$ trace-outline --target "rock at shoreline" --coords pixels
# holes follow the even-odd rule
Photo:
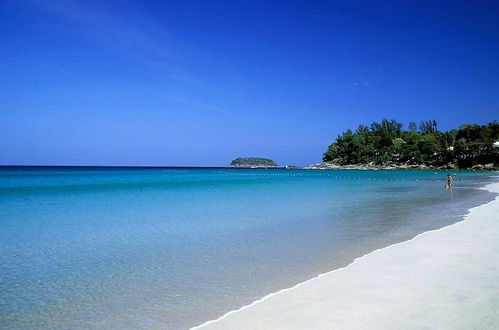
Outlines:
[[[332,169],[340,169],[363,170],[407,170],[411,169],[422,170],[458,170],[457,166],[454,164],[449,164],[445,166],[433,166],[421,164],[396,164],[394,163],[376,164],[373,163],[363,164],[338,165],[331,162],[323,162],[318,164],[314,164],[306,167],[303,169],[317,169],[321,170]],[[477,165],[472,168],[472,170],[495,170],[493,164],[489,164],[485,165]]]
[[[495,169],[493,163],[489,163],[489,164],[480,165],[476,165],[471,168],[473,170],[481,170],[490,171]]]

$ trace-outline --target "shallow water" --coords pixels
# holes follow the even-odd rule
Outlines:
[[[458,172],[452,192],[443,189],[446,173],[425,171],[340,171],[153,168],[145,169],[117,168],[1,168],[0,176],[0,328],[121,328],[186,328],[214,318],[270,293],[306,280],[316,275],[348,264],[355,258],[378,248],[410,238],[424,231],[436,229],[460,220],[469,208],[493,200],[493,194],[477,188],[491,181],[490,173]]]

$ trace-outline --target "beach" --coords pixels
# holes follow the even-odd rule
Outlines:
[[[499,327],[499,200],[497,196],[493,201],[471,209],[463,221],[435,230],[425,232],[408,241],[391,245],[362,256],[346,267],[329,272],[290,288],[279,291],[240,309],[228,313],[216,320],[207,322],[193,329],[430,329],[491,329]],[[499,183],[495,182],[483,188],[499,194]]]
[[[408,294],[419,290],[409,286],[409,276],[389,273],[384,267],[403,270],[404,262],[425,274],[432,269],[425,256],[446,250],[434,244],[445,240],[431,238],[419,254],[412,251],[385,256],[386,251],[397,251],[417,235],[446,227],[462,220],[470,209],[494,201],[495,194],[480,188],[495,181],[493,172],[458,172],[453,191],[442,189],[447,173],[435,171],[386,171],[342,170],[320,171],[272,169],[192,168],[16,168],[0,168],[0,239],[2,246],[0,257],[0,290],[4,304],[0,305],[0,327],[12,329],[64,328],[69,329],[188,329],[248,305],[274,292],[283,292],[212,324],[232,328],[248,327],[313,328],[367,319],[370,312],[389,311],[388,305],[412,306],[402,302]],[[479,248],[467,249],[478,252],[485,265],[496,265],[490,251],[477,251],[488,238],[471,237]],[[384,285],[399,277],[403,279],[394,287],[407,293],[392,292]],[[381,293],[386,301],[382,304],[376,300]],[[449,272],[449,279],[460,278]],[[465,220],[459,227],[475,221]],[[419,273],[409,268],[412,277]],[[307,281],[325,272],[319,279]],[[488,279],[476,283],[490,283]],[[488,274],[481,270],[475,274]]]
[[[0,2],[3,50],[0,55],[3,76],[0,130],[0,329],[124,330],[249,329],[495,329],[499,330],[499,62],[499,1],[396,1],[178,1],[16,0]]]

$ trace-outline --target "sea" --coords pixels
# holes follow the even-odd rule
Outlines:
[[[492,201],[495,194],[480,188],[496,179],[493,172],[455,172],[454,189],[444,189],[447,172],[439,171],[327,170],[202,168],[34,167],[0,167],[0,329],[187,329],[213,319],[279,290],[290,287],[326,272],[346,266],[355,259],[379,248],[410,239],[423,232],[440,228],[462,220],[470,208]]]

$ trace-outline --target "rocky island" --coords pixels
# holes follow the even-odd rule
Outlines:
[[[275,162],[269,159],[257,157],[247,157],[245,158],[237,158],[232,161],[230,165],[232,167],[254,168],[275,168],[279,167]]]

